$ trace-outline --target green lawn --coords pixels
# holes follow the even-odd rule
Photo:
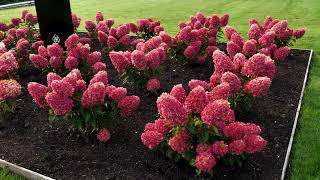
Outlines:
[[[80,16],[83,20],[90,19],[94,19],[96,10],[104,12],[105,16],[113,17],[118,24],[125,22],[134,21],[139,18],[144,18],[149,17],[161,20],[166,30],[172,34],[176,33],[178,29],[177,25],[179,21],[185,21],[189,16],[201,11],[208,15],[215,13],[220,14],[227,12],[231,14],[231,20],[229,24],[236,27],[243,34],[247,32],[248,28],[248,19],[254,17],[262,21],[267,14],[279,19],[288,19],[290,27],[294,28],[303,27],[307,28],[307,32],[304,38],[296,43],[295,47],[310,48],[315,50],[311,67],[310,75],[304,99],[302,111],[298,126],[297,133],[293,149],[292,160],[290,166],[290,175],[291,179],[320,179],[320,142],[320,105],[320,5],[320,0],[314,0],[236,0],[182,0],[136,0],[132,1],[126,0],[71,0],[73,11]],[[0,11],[0,20],[8,21],[10,16],[19,16],[21,9]],[[33,7],[28,8],[34,11]]]
[[[2,169],[0,167],[0,180],[26,180],[26,179],[20,176],[14,175],[10,172],[8,170]]]

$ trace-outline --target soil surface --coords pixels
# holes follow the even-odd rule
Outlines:
[[[127,87],[130,94],[141,96],[141,105],[135,114],[115,128],[111,130],[111,139],[107,144],[101,144],[86,137],[74,130],[68,125],[62,122],[49,124],[46,111],[38,107],[32,100],[25,88],[17,103],[16,112],[5,116],[0,119],[0,158],[56,179],[94,179],[98,180],[103,179],[197,179],[190,168],[186,168],[169,160],[158,151],[150,151],[142,144],[140,137],[145,124],[156,119],[157,115],[156,100],[158,95],[143,96],[141,91]],[[276,180],[280,179],[281,172],[302,87],[310,51],[291,50],[290,56],[285,61],[277,62],[277,73],[273,82],[269,95],[255,100],[251,113],[246,117],[237,118],[247,122],[253,122],[261,126],[263,130],[263,137],[269,141],[268,146],[263,152],[255,154],[246,161],[242,167],[217,167],[217,173],[213,178],[218,179],[238,179],[242,180],[255,179]],[[163,68],[163,73],[160,78],[162,85],[163,91],[167,91],[177,84],[181,83],[186,87],[190,79],[197,79],[208,80],[213,71],[212,63],[193,66],[184,66],[180,63],[167,61]],[[45,78],[41,77],[38,71],[30,70],[20,76],[24,88],[29,81],[44,82]],[[108,62],[109,79],[111,83],[120,86],[118,75],[109,61],[105,58]]]

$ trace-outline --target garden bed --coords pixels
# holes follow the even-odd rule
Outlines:
[[[140,136],[146,123],[155,120],[157,116],[156,100],[158,95],[143,96],[141,90],[127,88],[130,94],[141,96],[141,105],[135,114],[118,126],[110,130],[112,137],[106,145],[100,144],[73,130],[64,123],[49,124],[47,118],[47,112],[36,105],[25,88],[19,100],[18,99],[16,112],[7,116],[0,123],[0,158],[10,161],[32,170],[53,178],[62,179],[86,179],[129,178],[138,179],[142,176],[146,179],[184,179],[195,176],[192,169],[185,168],[167,159],[159,151],[150,151],[141,143]],[[290,54],[285,61],[277,62],[277,72],[268,96],[255,99],[252,112],[245,117],[240,117],[241,121],[255,123],[263,128],[263,135],[268,141],[267,148],[261,153],[253,154],[241,168],[236,167],[232,168],[217,166],[216,179],[280,179],[282,169],[298,105],[308,63],[310,51],[304,50],[291,50]],[[196,79],[209,80],[213,70],[212,63],[206,65],[184,66],[179,63],[168,61],[163,68],[163,73],[160,79],[164,91],[171,89],[173,85],[181,83],[186,87],[190,79]],[[29,81],[45,81],[39,78],[39,74],[32,70],[21,76],[21,82],[24,88]],[[117,73],[110,62],[108,62],[109,80],[116,85],[121,85]]]

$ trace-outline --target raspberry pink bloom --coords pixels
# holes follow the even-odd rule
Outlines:
[[[296,29],[298,30],[294,30],[292,35],[297,39],[302,38],[303,37],[305,33],[305,29]]]
[[[257,44],[255,40],[251,39],[252,40],[248,40],[244,43],[242,51],[245,56],[250,57],[254,55],[257,51]]]
[[[230,41],[234,42],[236,44],[240,47],[244,46],[243,45],[243,40],[239,33],[235,32],[231,35]]]
[[[97,135],[97,139],[102,142],[105,143],[110,139],[110,135],[109,131],[105,129],[101,129],[99,133]]]
[[[38,49],[38,54],[44,57],[49,57],[48,51],[46,47],[43,46],[39,46]]]
[[[172,39],[170,35],[164,31],[160,32],[159,36],[161,37],[162,41],[168,45],[169,46],[171,46],[173,43]]]
[[[222,76],[222,73],[224,72],[218,72],[216,71],[211,75],[210,80],[210,85],[209,83],[210,87],[214,87],[215,86],[219,83]]]
[[[236,55],[236,54],[241,52],[241,47],[237,45],[237,44],[232,41],[230,41],[227,43],[227,47],[226,49],[231,59]]]
[[[231,88],[229,84],[229,83],[224,82],[222,83],[217,86],[213,88],[211,92],[208,92],[207,97],[209,102],[212,102],[216,100],[222,99],[226,99],[226,100],[232,95],[231,92]]]
[[[243,153],[246,149],[246,145],[244,141],[242,140],[237,140],[233,141],[233,142],[229,144],[229,152],[233,154],[240,155],[244,154]]]
[[[225,141],[219,141],[215,142],[212,146],[212,151],[215,156],[215,157],[220,158],[221,158],[228,153],[229,149],[228,150],[228,145],[223,142]]]
[[[226,70],[233,70],[233,64],[230,58],[223,52],[219,50],[215,50],[217,51],[214,51],[213,55],[212,55],[215,68],[216,71],[221,72],[225,71]]]
[[[0,77],[3,77],[9,74],[16,72],[18,69],[18,62],[16,61],[16,57],[10,52],[6,52],[0,55]]]
[[[204,88],[205,89],[209,88],[209,84],[207,82],[200,80],[193,79],[189,81],[189,87],[191,90],[197,87],[198,86],[200,86]]]
[[[89,86],[84,92],[81,99],[81,105],[86,108],[89,108],[99,104],[103,104],[104,103],[104,99],[106,94],[105,93],[105,85],[101,82],[98,82],[94,83],[89,85]]]
[[[170,95],[176,98],[180,103],[184,103],[186,98],[186,94],[185,90],[182,85],[183,84],[177,84],[179,85],[175,85],[171,90]]]
[[[271,24],[273,20],[271,16],[267,16],[265,20],[264,21],[264,28],[267,29],[268,29],[268,28],[270,24],[270,22]]]
[[[16,34],[16,38],[19,39],[23,38],[27,38],[27,35],[25,30],[23,29],[16,29],[16,33],[14,34]]]
[[[194,57],[195,55],[196,57],[196,53],[197,54],[199,49],[197,47],[190,45],[184,50],[184,55],[186,58],[190,58],[190,59]]]
[[[122,36],[119,40],[120,43],[124,45],[129,45],[131,40],[131,38],[129,34],[125,34],[127,35]]]
[[[61,78],[58,74],[50,72],[51,73],[48,73],[47,78],[47,82],[49,89],[51,84],[54,80],[62,80],[62,76]]]
[[[95,74],[99,72],[100,71],[105,71],[107,67],[106,68],[106,64],[101,62],[98,62],[96,63],[92,66],[93,70],[94,75]]]
[[[70,73],[66,75],[63,79],[68,82],[74,86],[76,86],[78,80],[82,79],[81,74],[81,72],[77,69],[73,69]]]
[[[79,39],[79,43],[81,43],[83,45],[87,44],[91,44],[91,42],[92,42],[90,38],[83,37]]]
[[[96,63],[101,61],[101,52],[95,51],[96,52],[91,52],[93,53],[89,54],[87,61],[88,64],[90,65],[94,65]]]
[[[233,94],[238,92],[239,91],[241,87],[241,83],[240,78],[236,75],[230,72],[226,72],[222,75],[221,80],[222,83],[225,82],[229,84],[231,93]]]
[[[111,99],[116,102],[118,102],[125,97],[126,97],[127,93],[127,89],[122,87],[117,87],[119,88],[116,88],[109,93],[108,96]]]
[[[227,25],[229,20],[229,14],[224,14],[224,15],[220,17],[220,26],[222,26],[222,27]]]
[[[210,144],[198,144],[196,150],[196,151],[198,154],[207,153],[212,153],[212,148]]]
[[[196,168],[200,170],[200,171],[207,172],[211,172],[213,168],[216,164],[216,160],[215,159],[211,153],[201,153],[203,154],[199,154],[196,156],[195,163]]]
[[[191,137],[191,135],[189,133],[185,132],[179,132],[179,133],[175,135],[169,139],[168,144],[171,148],[173,150],[180,154],[181,154],[190,150],[191,146],[191,143],[189,141]]]
[[[106,86],[108,86],[108,75],[107,71],[99,71],[99,72],[94,75],[94,76],[90,81],[90,85],[95,83],[97,82],[101,82]]]
[[[254,77],[267,76],[272,79],[274,77],[275,73],[275,64],[273,60],[270,57],[260,53],[253,55],[248,61],[247,60],[244,64],[243,71],[242,73],[251,77]]]
[[[245,134],[246,126],[246,124],[241,122],[233,122],[223,128],[223,132],[224,136],[225,136],[230,139],[233,140],[238,140],[243,138]]]
[[[131,53],[131,60],[133,65],[140,70],[144,70],[146,67],[147,63],[145,55],[143,51],[135,50]]]
[[[157,79],[150,79],[147,83],[147,90],[151,92],[155,92],[160,89],[161,85],[159,80]]]
[[[75,91],[76,92],[81,92],[85,91],[87,87],[86,86],[86,82],[83,80],[79,80],[76,82]]]
[[[180,102],[174,97],[168,94],[164,93],[157,99],[157,106],[159,114],[164,118],[171,121],[175,124],[186,124],[188,120],[188,114],[186,110]]]
[[[116,33],[117,37],[120,38],[125,35],[128,34],[128,29],[127,25],[122,25],[118,27]]]
[[[0,80],[0,101],[11,99],[13,99],[17,97],[21,94],[21,85],[15,80]]]
[[[270,78],[266,77],[259,77],[254,79],[253,79],[248,82],[244,87],[245,91],[251,94],[255,97],[258,96],[262,96],[267,95],[268,92],[271,85],[271,81]]]
[[[49,56],[54,57],[52,56],[57,57],[62,57],[64,52],[63,49],[59,44],[55,43],[53,44],[48,46],[47,48]]]
[[[250,27],[248,34],[249,39],[253,39],[258,41],[258,40],[261,36],[262,33],[260,28],[258,24],[252,24]]]
[[[189,26],[185,26],[187,27],[182,28],[178,34],[178,39],[184,41],[188,41],[190,37],[189,36],[190,31],[191,33],[192,28]]]
[[[287,30],[288,26],[288,22],[287,20],[283,20],[281,21],[280,21],[274,25],[271,29],[273,31],[274,31],[277,36],[281,35],[282,34]]]
[[[286,45],[286,47],[281,47],[275,50],[274,53],[274,59],[277,60],[283,60],[287,57],[288,57],[290,49],[290,47],[289,49]]]
[[[76,15],[77,14],[72,13],[72,22],[74,29],[76,29],[80,26],[81,18]]]
[[[118,102],[118,108],[122,109],[121,110],[121,116],[126,117],[127,117],[133,113],[139,106],[140,102],[140,98],[137,96],[127,96],[123,98]]]
[[[114,23],[114,19],[112,18],[110,18],[106,20],[106,22],[109,28],[111,28],[111,27]]]
[[[102,12],[98,11],[97,13],[96,11],[96,22],[99,23],[100,21],[104,21],[104,17]]]
[[[249,135],[244,137],[244,141],[246,145],[246,152],[250,154],[254,154],[253,153],[262,151],[266,146],[267,145],[267,141],[260,136],[258,135]]]
[[[141,138],[142,141],[144,145],[146,145],[149,149],[153,149],[157,147],[161,142],[163,139],[163,135],[160,133],[156,131],[146,131],[142,133]]]
[[[271,32],[267,32],[260,37],[258,41],[261,46],[266,47],[270,46],[274,41],[275,35],[274,31],[269,31]]]
[[[136,24],[134,23],[128,23],[128,25],[127,25],[132,33],[134,33],[138,32],[138,28]]]
[[[261,128],[257,125],[253,123],[246,123],[244,127],[244,133],[247,135],[260,135],[261,131]]]
[[[101,31],[98,31],[98,41],[103,45],[108,45],[110,47],[108,43],[108,36],[105,32]],[[112,35],[111,37],[113,37]]]
[[[122,72],[131,65],[131,63],[128,59],[128,58],[124,56],[123,52],[119,52],[111,51],[109,54],[111,61],[113,65],[117,70],[117,71],[121,73]]]
[[[235,116],[234,112],[231,108],[229,102],[226,100],[217,100],[213,102],[208,104],[203,110],[201,113],[201,118],[203,122],[209,126],[214,126],[221,130],[228,124],[235,121]]]
[[[35,102],[36,103],[41,107],[45,107],[47,104],[45,98],[46,95],[48,91],[48,88],[45,86],[38,83],[32,82],[28,84],[28,91],[29,93],[32,97]]]
[[[89,20],[88,20],[86,21],[85,22],[85,28],[88,32],[92,32],[96,30],[96,25],[93,21]]]
[[[159,56],[159,51],[157,49],[153,49],[153,50],[147,53],[145,57],[147,62],[148,67],[150,67],[150,69],[155,70],[158,68],[161,62],[160,55]]]
[[[32,49],[37,50],[38,50],[39,47],[44,45],[44,41],[40,40],[41,41],[37,41],[33,43],[32,44]]]
[[[47,93],[45,97],[46,101],[48,105],[54,112],[54,114],[58,115],[59,116],[65,115],[66,113],[72,111],[73,103],[72,99],[69,98],[69,97],[61,95],[55,92],[51,92],[53,93]]]
[[[192,90],[187,97],[184,103],[184,106],[186,110],[190,113],[192,112],[200,114],[205,107],[206,107],[207,103],[207,96],[205,91],[203,87],[199,86],[195,87],[197,88],[192,89]]]
[[[69,82],[62,80],[53,80],[50,84],[50,86],[54,92],[62,96],[69,97],[73,95],[74,91],[74,87]]]
[[[24,51],[28,49],[30,45],[29,41],[23,38],[19,40],[16,45],[17,49],[21,51]]]
[[[79,41],[79,36],[77,34],[73,34],[71,35],[66,39],[65,44],[65,48],[66,46],[68,50],[69,49],[76,47]]]
[[[163,119],[157,119],[154,123],[154,129],[158,132],[162,134],[166,134],[167,133],[174,127],[172,123],[170,123],[170,121]]]
[[[29,58],[33,65],[37,68],[38,68],[42,69],[47,67],[49,63],[47,59],[40,55],[34,54],[30,54]]]
[[[229,39],[230,41],[232,34],[236,32],[237,34],[237,32],[234,27],[228,26],[227,25],[224,29],[224,33],[228,41]]]
[[[214,28],[216,28],[220,27],[220,18],[216,15],[214,15],[210,17],[209,22],[210,26]]]
[[[79,61],[77,58],[70,56],[68,56],[65,61],[64,66],[68,69],[70,70],[74,69],[78,67]]]
[[[247,60],[245,56],[241,53],[237,53],[234,57],[233,59],[234,71],[236,72],[240,72],[242,68],[244,65],[244,64]]]

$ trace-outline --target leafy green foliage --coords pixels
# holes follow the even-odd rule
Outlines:
[[[134,87],[142,89],[146,89],[148,81],[159,74],[160,74],[160,70],[159,69],[153,70],[149,69],[145,70],[139,70],[133,67],[126,69],[126,71],[120,75],[120,77],[125,85],[126,84],[127,84]]]
[[[0,113],[14,112],[14,110],[16,106],[16,101],[15,99],[11,100],[11,99],[9,100],[0,100]]]

